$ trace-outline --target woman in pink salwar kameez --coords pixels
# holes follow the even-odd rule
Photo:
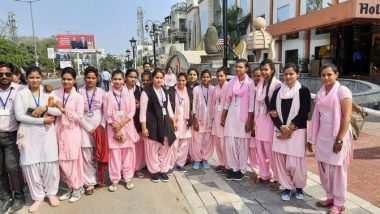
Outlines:
[[[251,177],[253,182],[256,183],[258,182],[259,176],[259,167],[257,153],[257,145],[255,135],[255,133],[254,126],[251,131],[251,136],[249,148],[249,160],[252,172],[252,176]],[[255,86],[255,90],[260,81],[262,81],[261,70],[260,72],[260,67],[257,67],[253,70],[252,75],[252,79]]]
[[[173,167],[176,166],[177,170],[184,173],[186,170],[184,167],[187,159],[191,137],[192,116],[190,111],[191,99],[188,92],[186,85],[187,79],[187,75],[184,73],[179,73],[177,79],[177,85],[173,87],[169,88],[169,93],[171,105],[174,112],[174,117],[176,121],[177,125],[177,131],[175,132],[177,139],[171,147],[172,153],[171,168],[175,168]]]
[[[83,191],[83,187],[84,183],[83,178],[83,161],[81,147],[83,141],[80,122],[82,120],[84,112],[84,101],[82,95],[77,92],[74,86],[76,83],[76,71],[70,67],[65,67],[61,73],[62,81],[62,88],[55,91],[59,103],[58,107],[62,111],[62,116],[57,118],[56,123],[57,139],[58,143],[59,159],[60,170],[62,179],[68,186],[69,190],[58,199],[65,200],[69,199],[69,202],[75,202],[79,200]]]
[[[145,142],[145,156],[148,169],[151,174],[151,181],[156,183],[161,179],[164,183],[169,181],[168,173],[172,156],[170,147],[176,139],[175,133],[176,127],[176,121],[174,118],[174,114],[169,101],[169,97],[167,92],[163,85],[164,77],[164,73],[162,69],[156,68],[152,74],[153,83],[152,86],[145,88],[141,96],[140,103],[140,120],[142,128],[142,135]]]
[[[85,194],[89,195],[93,194],[94,190],[94,186],[99,183],[98,178],[98,162],[95,160],[94,149],[96,145],[93,138],[92,134],[95,129],[100,125],[105,126],[105,121],[103,115],[103,111],[102,107],[104,91],[100,88],[96,86],[98,78],[98,73],[97,69],[92,67],[85,68],[85,86],[79,89],[78,91],[83,97],[85,106],[84,107],[84,113],[83,118],[81,121],[83,142],[82,143],[83,171],[83,177],[85,189]],[[100,163],[99,167],[104,167]],[[99,184],[102,184],[101,180]]]
[[[221,122],[224,127],[226,159],[227,165],[230,168],[225,180],[232,180],[239,181],[243,179],[244,175],[247,170],[249,143],[251,137],[251,133],[254,105],[254,94],[255,90],[253,82],[248,76],[249,68],[248,61],[244,59],[238,59],[235,65],[236,76],[229,82],[226,94],[224,109],[221,118]]]
[[[327,199],[324,201],[319,201],[316,205],[320,207],[333,207],[327,212],[330,214],[342,213],[345,209],[344,205],[347,191],[347,169],[353,158],[353,140],[350,122],[352,110],[352,92],[346,87],[341,85],[337,80],[339,74],[336,66],[332,64],[328,64],[321,67],[321,79],[323,83],[322,87],[316,95],[316,102],[308,135],[307,149],[312,153],[312,144],[316,145],[316,160],[317,158],[321,184],[326,193]]]
[[[306,185],[307,177],[307,170],[305,153],[306,147],[306,130],[308,114],[310,110],[310,105],[311,97],[309,89],[306,87],[301,85],[298,80],[299,74],[299,69],[297,65],[290,63],[284,67],[284,82],[281,87],[274,92],[271,101],[271,114],[273,122],[276,126],[275,134],[273,137],[273,148],[276,169],[279,181],[284,189],[282,193],[282,200],[287,201],[291,199],[292,191],[296,190],[295,194],[296,198],[300,200],[304,199],[304,194],[303,189]]]
[[[128,89],[124,87],[124,73],[120,70],[115,70],[112,74],[112,88],[103,97],[103,104],[104,116],[107,122],[107,134],[109,146],[109,173],[112,184],[108,188],[109,192],[114,192],[117,190],[119,181],[121,180],[125,183],[125,188],[129,190],[133,189],[135,185],[131,180],[134,175],[135,169],[135,144],[138,140],[139,137],[136,131],[133,120],[136,109],[134,96],[127,91]]]
[[[227,164],[226,157],[224,133],[224,128],[221,124],[221,118],[225,102],[225,97],[228,85],[228,83],[226,80],[227,76],[227,72],[226,68],[222,67],[217,70],[216,75],[218,83],[217,86],[215,86],[212,98],[213,116],[212,130],[211,133],[218,159],[218,166],[214,169],[218,173],[222,173],[226,174],[228,169]]]
[[[212,119],[213,109],[211,105],[212,99],[212,95],[214,88],[210,83],[211,79],[211,75],[210,71],[206,69],[207,70],[202,71],[201,76],[202,81],[201,85],[195,87],[193,91],[193,114],[194,122],[193,126],[194,132],[193,141],[190,146],[190,154],[193,161],[193,169],[199,169],[201,165],[205,169],[210,169],[208,161],[212,156],[214,152],[214,148],[211,136]]]
[[[276,72],[274,64],[272,60],[268,59],[261,62],[260,66],[261,72],[263,79],[256,87],[255,104],[254,119],[255,127],[255,133],[257,148],[257,154],[260,172],[260,181],[265,183],[269,183],[273,174],[274,183],[271,190],[276,190],[280,187],[277,182],[278,180],[276,174],[274,158],[272,149],[274,129],[274,125],[270,117],[269,112],[269,103],[271,98],[274,91],[281,86],[281,82],[275,77],[275,72]]]

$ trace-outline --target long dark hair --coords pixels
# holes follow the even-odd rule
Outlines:
[[[19,84],[22,85],[27,85],[27,82],[26,82],[24,74],[15,66],[13,68],[12,74],[13,72],[13,75],[19,76]]]
[[[276,72],[275,67],[275,66],[272,60],[268,59],[263,60],[260,64],[260,68],[261,67],[265,65],[269,65],[270,69],[272,70],[272,74],[267,84],[266,89],[265,103],[268,111],[269,113],[270,105],[269,97],[268,95],[270,86],[272,82],[274,76]]]

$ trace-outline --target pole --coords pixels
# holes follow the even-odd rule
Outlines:
[[[132,47],[133,51],[132,50],[133,56],[133,68],[136,68],[136,64],[135,53],[135,47]]]
[[[227,0],[223,0],[223,14],[222,12],[223,20],[223,36],[224,40],[223,57],[223,66],[227,68],[227,49],[228,51],[227,42]]]
[[[34,20],[33,18],[32,3],[34,2],[28,2],[30,7],[30,11],[32,24],[33,40],[34,46],[35,64],[38,68],[39,65],[38,60],[37,50],[37,46],[35,38]]]
[[[155,32],[156,30],[155,23],[153,23],[153,28],[152,26],[153,30],[153,49],[154,63],[155,67],[157,66],[156,59],[156,32]]]

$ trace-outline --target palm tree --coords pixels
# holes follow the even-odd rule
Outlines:
[[[228,8],[227,13],[227,34],[229,34],[231,39],[230,44],[232,46],[236,46],[240,41],[240,36],[245,34],[250,22],[250,18],[251,18],[250,14],[244,15],[243,14],[243,9],[235,5],[230,8]]]

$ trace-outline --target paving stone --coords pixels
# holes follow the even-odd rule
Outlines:
[[[225,203],[229,203],[233,202],[242,201],[242,199],[237,195],[233,193],[226,192],[221,190],[217,190],[219,191],[212,191],[211,193],[214,197],[218,203],[219,204]]]
[[[303,213],[312,214],[317,214],[320,212],[314,208],[306,203],[304,202],[306,201],[302,200],[293,199],[289,201],[291,202],[290,203],[294,206],[301,210]]]
[[[226,192],[234,193],[235,191],[226,183],[227,182],[221,179],[215,179],[215,181],[214,181],[218,187],[222,190]]]
[[[195,214],[208,214],[208,212],[206,208],[204,207],[201,207],[194,209],[193,212]]]
[[[206,192],[214,191],[218,191],[219,189],[217,185],[216,186],[215,182],[208,182],[204,183],[194,184],[193,186],[197,193]]]
[[[201,200],[197,194],[195,193],[191,194],[187,194],[187,196],[185,193],[185,197],[188,202],[190,206],[193,210],[200,207],[203,207],[203,204]]]
[[[209,214],[238,214],[238,213],[232,205],[228,203],[224,203],[226,204],[220,204],[206,207]]]
[[[246,188],[247,190],[247,191],[251,192],[264,191],[262,190],[269,191],[270,187],[269,185],[259,184],[253,184],[253,185]]]
[[[319,186],[317,186],[306,188],[304,190],[305,193],[314,198],[318,198],[325,197],[326,195],[326,194],[322,187],[318,185]]]
[[[252,211],[244,204],[246,203],[240,202],[233,202],[232,205],[239,214],[252,214]]]
[[[201,175],[205,174],[206,173],[202,170],[195,170],[191,169],[186,173],[188,176]]]
[[[317,199],[313,198],[312,200],[306,201],[306,205],[307,204],[312,207],[316,210],[320,212],[321,213],[325,213],[330,209],[326,208],[318,207],[316,205],[317,200],[318,201],[322,199]]]
[[[304,213],[299,209],[298,208],[291,206],[286,206],[282,207],[278,209],[270,210],[270,213],[275,214],[288,214],[290,213],[295,214],[299,214]]]
[[[373,212],[370,212],[360,207],[355,207],[357,208],[347,209],[348,210],[344,211],[344,214],[370,214]]]
[[[266,210],[260,203],[255,200],[243,200],[243,201],[250,210],[254,213],[260,213],[264,211],[266,211]]]
[[[210,192],[201,192],[200,191],[199,196],[202,201],[204,205],[205,206],[209,206],[218,204],[217,203],[217,202],[213,196]]]

